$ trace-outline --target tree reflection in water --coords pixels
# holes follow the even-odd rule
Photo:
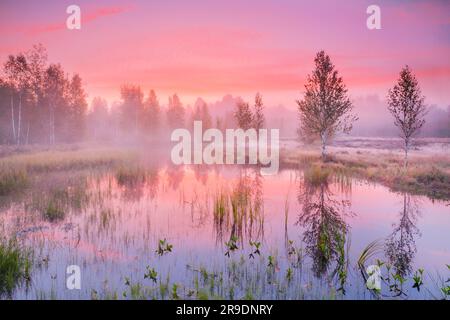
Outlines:
[[[313,263],[312,270],[317,277],[322,277],[327,274],[333,261],[337,263],[331,273],[331,278],[337,275],[340,282],[342,291],[347,276],[348,256],[348,233],[349,227],[343,218],[350,213],[349,211],[351,204],[349,200],[340,200],[331,192],[330,188],[331,182],[337,182],[336,178],[318,168],[313,168],[305,172],[299,186],[298,199],[301,206],[301,211],[298,218],[297,224],[304,228],[303,241],[306,246],[306,254],[311,257]],[[348,180],[340,180],[341,189],[350,190],[351,185]]]
[[[420,234],[419,229],[416,227],[417,219],[420,213],[418,204],[416,199],[410,195],[405,193],[403,196],[403,208],[400,214],[400,219],[398,223],[394,225],[393,231],[386,240],[385,247],[386,256],[389,262],[395,269],[398,275],[405,277],[411,273],[411,265],[417,250],[414,237]]]
[[[169,164],[171,165],[168,165],[166,170],[168,187],[169,186],[172,190],[177,190],[180,184],[183,180],[185,172],[184,170],[184,166],[175,165]]]

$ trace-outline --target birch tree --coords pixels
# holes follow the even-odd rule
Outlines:
[[[388,101],[388,109],[394,118],[394,125],[400,129],[400,136],[403,140],[404,158],[404,168],[406,169],[408,165],[408,153],[414,138],[425,123],[425,117],[427,110],[424,103],[425,99],[421,92],[418,81],[407,65],[400,71],[400,76],[395,86],[389,90],[387,99]]]
[[[29,71],[28,64],[26,58],[24,54],[18,54],[17,56],[11,55],[8,58],[8,59],[4,65],[4,73],[6,74],[8,82],[11,88],[11,114],[12,126],[14,142],[17,144],[21,144],[22,126],[22,108],[24,96],[29,86]],[[17,93],[18,100],[17,121],[17,128],[16,125],[14,103],[14,94]]]
[[[301,136],[312,138],[319,138],[322,146],[322,159],[326,159],[326,147],[332,137],[339,132],[349,133],[352,128],[352,123],[358,119],[352,114],[353,106],[348,95],[347,89],[342,79],[332,63],[330,57],[323,51],[319,51],[315,58],[315,70],[307,78],[305,86],[306,91],[302,100],[297,100],[300,123],[299,132]]]

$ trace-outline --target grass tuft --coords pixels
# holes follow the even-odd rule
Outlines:
[[[19,191],[28,185],[28,179],[27,175],[25,171],[21,170],[1,168],[0,171],[0,196],[4,196]]]
[[[119,167],[119,168],[116,173],[116,179],[118,184],[122,186],[134,186],[142,184],[146,182],[147,178],[147,175],[146,170],[140,167]]]
[[[7,241],[4,239],[0,239],[0,296],[5,295],[11,295],[16,286],[21,283],[21,281],[30,279],[31,265],[32,267],[31,257],[30,253],[19,246],[16,240],[11,240]]]

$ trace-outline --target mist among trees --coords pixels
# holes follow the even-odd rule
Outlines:
[[[0,134],[0,141],[5,144],[15,144],[19,145],[33,143],[46,143],[53,144],[59,142],[69,142],[78,141],[84,138],[86,115],[88,105],[81,77],[77,74],[68,75],[61,65],[48,62],[46,49],[41,45],[36,45],[26,52],[8,56],[7,60],[3,65],[0,81],[0,121],[1,125]]]
[[[220,101],[208,102],[199,97],[193,105],[185,104],[179,95],[174,93],[168,97],[160,97],[155,90],[142,88],[139,84],[126,83],[117,89],[120,94],[120,101],[108,103],[103,97],[90,97],[90,105],[81,75],[67,71],[61,64],[49,61],[46,49],[39,43],[27,51],[11,55],[1,63],[0,84],[0,143],[12,145],[69,143],[84,141],[118,141],[161,140],[170,129],[184,127],[192,129],[193,120],[202,120],[204,128],[279,128],[282,137],[294,138],[299,125],[297,111],[291,106],[268,106],[264,104],[262,94],[256,93],[252,102],[247,102],[243,98],[226,94]],[[389,136],[398,137],[398,131],[387,108],[388,102],[374,96],[351,99],[347,95],[345,86],[325,52],[319,52],[316,58],[316,69],[311,75],[306,85],[306,93],[298,103],[303,115],[300,124],[304,138],[314,136],[323,137],[324,147],[333,136],[342,131],[347,132],[353,126],[350,134],[364,136]],[[450,137],[450,106],[445,109],[434,106],[428,106],[428,112],[423,118],[427,124],[422,126],[418,136]],[[320,130],[312,131],[312,119],[320,120],[322,114],[333,120]],[[328,97],[341,107],[334,117],[329,117],[333,108],[320,109],[331,104],[315,103]],[[354,121],[357,115],[358,121]]]

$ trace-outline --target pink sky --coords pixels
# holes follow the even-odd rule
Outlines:
[[[323,49],[329,54],[344,78],[353,97],[377,94],[384,97],[388,88],[392,86],[402,65],[409,64],[416,73],[428,103],[447,107],[450,103],[450,1],[298,1],[179,1],[95,1],[21,1],[3,0],[0,4],[0,58],[3,62],[7,55],[28,49],[34,44],[40,42],[48,48],[50,62],[60,62],[69,73],[77,72],[82,76],[90,98],[100,95],[112,102],[119,99],[119,86],[125,83],[140,84],[146,93],[152,88],[156,90],[161,102],[166,103],[168,95],[177,92],[184,103],[192,103],[199,95],[208,100],[216,100],[229,93],[250,98],[257,91],[261,91],[268,104],[293,107],[302,90],[305,77],[313,69],[313,59],[316,52]],[[66,7],[72,4],[80,5],[82,15],[82,30],[66,30]],[[366,6],[375,3],[381,7],[382,30],[368,30],[366,26]]]

